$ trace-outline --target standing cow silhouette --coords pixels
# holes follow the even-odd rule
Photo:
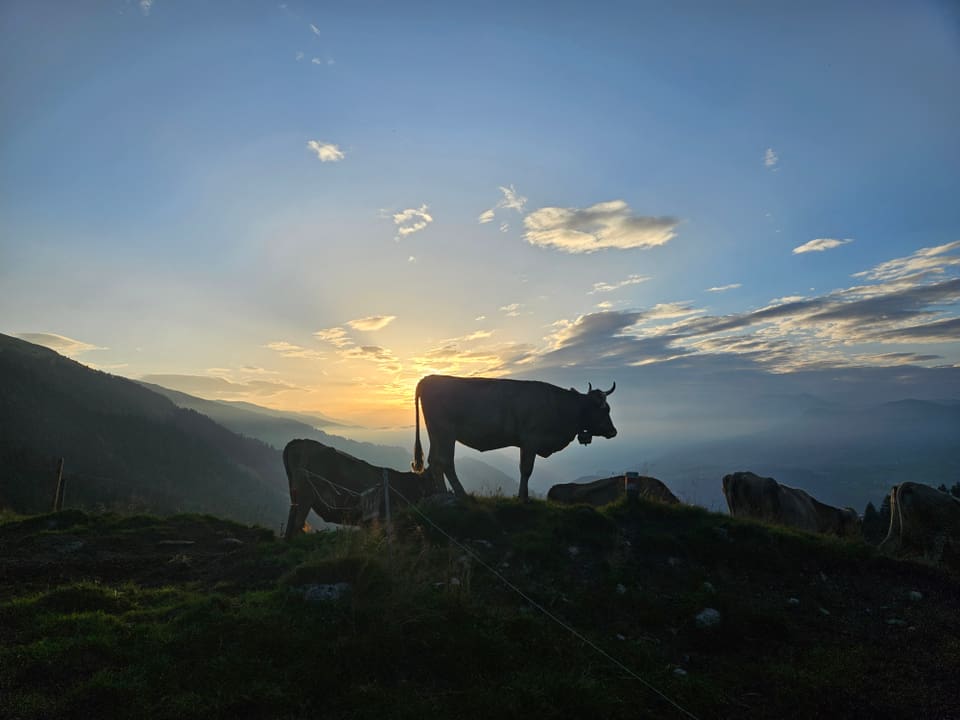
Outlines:
[[[415,472],[424,472],[424,459],[420,436],[420,413],[422,409],[430,444],[426,468],[440,484],[445,476],[458,497],[466,494],[455,470],[454,457],[455,442],[459,442],[478,451],[484,451],[514,446],[520,448],[520,475],[519,498],[528,501],[528,484],[536,456],[547,457],[565,448],[576,437],[582,445],[589,444],[594,436],[613,438],[618,433],[611,420],[607,397],[615,391],[616,383],[607,391],[595,389],[589,383],[587,393],[564,389],[544,382],[431,375],[419,380],[415,395],[416,432],[412,467]]]

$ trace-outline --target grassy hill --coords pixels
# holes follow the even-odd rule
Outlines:
[[[0,717],[228,718],[247,717],[455,718],[688,717],[646,685],[650,684],[687,712],[702,718],[948,718],[960,715],[960,617],[957,612],[958,579],[929,566],[882,557],[865,544],[825,539],[685,507],[623,502],[598,510],[495,498],[458,502],[443,498],[399,514],[391,542],[379,528],[308,535],[286,544],[268,532],[205,516],[149,517],[71,512],[0,522]],[[717,624],[701,627],[698,617],[715,616]]]
[[[131,381],[91,369],[40,346],[0,334],[0,506],[23,512],[39,512],[51,506],[56,482],[55,471],[57,458],[65,458],[66,501],[70,507],[136,508],[153,512],[210,511],[240,520],[269,522],[284,517],[289,501],[280,452],[259,441],[237,435],[197,412],[185,409]]]

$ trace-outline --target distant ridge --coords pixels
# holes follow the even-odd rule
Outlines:
[[[57,457],[65,458],[66,506],[132,509],[161,513],[181,511],[212,512],[245,521],[260,521],[270,524],[282,517],[289,502],[280,453],[263,442],[233,433],[200,413],[179,407],[164,397],[132,381],[89,368],[48,349],[0,333],[0,504],[20,512],[49,511],[55,481],[54,468]]]
[[[393,446],[388,446],[354,440],[325,432],[307,423],[294,419],[297,415],[260,407],[251,403],[227,403],[200,398],[149,383],[140,383],[151,390],[166,397],[179,407],[192,409],[208,416],[218,423],[237,433],[260,440],[280,450],[291,440],[297,438],[313,439],[376,465],[402,470],[409,469],[413,451]],[[508,495],[517,493],[518,481],[485,462],[469,457],[458,457],[456,461],[459,475],[469,493],[490,494],[500,491]]]

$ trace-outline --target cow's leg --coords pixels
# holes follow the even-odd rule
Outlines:
[[[453,462],[452,457],[450,463],[445,469],[445,474],[455,494],[459,497],[465,497],[466,493],[456,473],[454,462]]]
[[[534,450],[521,448],[520,463],[520,484],[518,496],[522,501],[526,502],[529,500],[528,491],[528,480],[532,473],[536,454]]]
[[[456,474],[454,460],[455,438],[430,434],[430,448],[428,456],[428,467],[438,481],[438,485],[443,485],[443,476],[445,475],[452,489],[457,496],[464,497],[466,493]]]
[[[315,493],[308,483],[303,481],[302,475],[299,471],[295,471],[292,486],[292,497],[296,497],[296,505],[295,510],[289,514],[285,537],[288,539],[301,533],[312,505],[315,499]]]

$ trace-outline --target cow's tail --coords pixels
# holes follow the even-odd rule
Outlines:
[[[417,385],[415,393],[415,434],[414,459],[411,465],[412,469],[415,473],[422,473],[424,469],[424,462],[423,451],[420,438],[420,409],[421,381]]]

